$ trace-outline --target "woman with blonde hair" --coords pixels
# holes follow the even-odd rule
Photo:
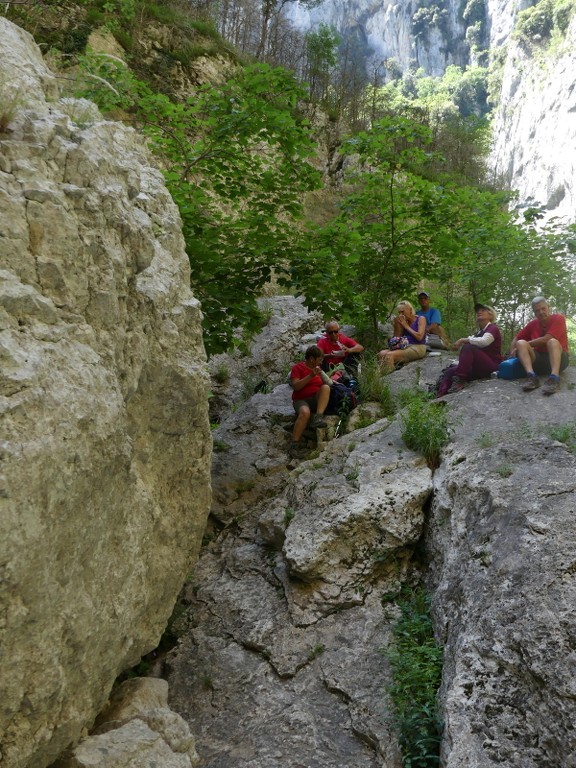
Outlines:
[[[426,354],[426,318],[416,315],[413,305],[407,301],[400,301],[396,307],[397,314],[393,322],[394,335],[389,341],[389,349],[380,351],[378,357],[384,371],[391,371],[398,365],[424,358]]]

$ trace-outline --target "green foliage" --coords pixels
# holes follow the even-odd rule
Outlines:
[[[576,10],[576,0],[539,0],[536,4],[519,12],[517,16],[513,35],[530,50],[535,46],[547,46],[555,35],[562,37],[567,31],[570,21]]]
[[[509,196],[467,184],[466,149],[470,147],[467,130],[471,130],[478,153],[486,135],[484,125],[465,125],[459,117],[454,125],[446,122],[446,145],[451,134],[453,150],[461,140],[462,172],[455,154],[446,169],[441,156],[433,151],[431,130],[407,117],[390,117],[375,124],[373,131],[361,133],[346,142],[343,153],[354,156],[358,171],[350,177],[349,194],[342,200],[339,214],[325,226],[311,232],[304,249],[295,254],[290,266],[290,276],[297,290],[305,294],[310,305],[329,315],[337,314],[368,319],[375,334],[380,320],[385,319],[399,299],[411,295],[423,278],[457,286],[474,300],[493,300],[514,288],[514,299],[519,307],[534,286],[556,280],[555,294],[573,295],[569,260],[560,258],[567,242],[558,236],[556,241],[537,232],[531,224],[519,220],[508,209]]]
[[[325,24],[320,24],[316,31],[310,31],[306,33],[305,39],[307,58],[307,67],[305,76],[309,83],[310,89],[309,93],[311,100],[323,101],[328,93],[331,81],[331,74],[338,62],[337,48],[341,40],[336,31]]]
[[[408,448],[422,454],[431,468],[439,467],[441,451],[449,439],[449,427],[447,414],[443,403],[430,399],[428,394],[419,390],[405,391],[407,401],[401,414],[402,429],[401,436]]]
[[[376,402],[381,405],[380,418],[393,415],[395,411],[394,401],[388,383],[382,373],[377,358],[371,354],[363,356],[357,372],[357,380],[362,401],[367,402]]]
[[[392,668],[393,682],[387,689],[394,707],[393,724],[398,731],[404,766],[408,768],[428,768],[439,764],[439,749],[442,726],[436,703],[436,696],[441,681],[442,651],[435,641],[430,614],[430,598],[422,588],[411,589],[404,586],[397,602],[402,615],[394,627],[394,640],[391,648],[382,650]]]
[[[576,452],[576,422],[568,422],[564,424],[552,425],[548,425],[546,429],[548,436],[552,439],[565,444],[568,449],[572,452]]]
[[[495,470],[498,475],[503,478],[507,478],[511,476],[514,472],[514,468],[508,464],[502,464]]]
[[[23,109],[25,105],[26,101],[25,97],[20,89],[13,87],[12,83],[7,79],[3,77],[0,80],[0,134],[6,131],[10,123],[16,115],[19,109]]]
[[[563,35],[565,34],[569,25],[570,21],[576,10],[576,4],[575,0],[556,0],[553,5],[553,17],[554,27]]]
[[[366,316],[375,332],[379,317],[386,316],[398,298],[410,291],[417,281],[424,265],[430,269],[437,258],[429,247],[436,229],[436,205],[441,189],[418,173],[429,159],[425,149],[430,136],[426,128],[405,118],[390,118],[378,122],[373,131],[359,134],[345,142],[344,154],[360,156],[361,166],[352,180],[353,189],[341,204],[341,212],[333,221],[313,234],[309,242],[309,251],[298,255],[291,265],[291,275],[299,290],[305,293],[310,304],[328,314],[337,311]]]
[[[323,644],[318,644],[309,651],[308,660],[311,661],[320,656],[324,653],[326,649]]]
[[[540,0],[537,4],[523,10],[518,13],[514,34],[518,38],[529,43],[538,42],[542,42],[550,37],[554,25],[553,8],[553,0]]]
[[[430,125],[436,129],[441,129],[443,120],[448,116],[457,117],[466,117],[471,115],[484,116],[488,111],[486,96],[488,69],[480,66],[471,66],[463,69],[455,65],[449,65],[442,77],[427,76],[422,69],[406,71],[400,79],[383,87],[381,91],[381,97],[392,109],[416,120],[419,116],[429,121]]]
[[[448,22],[449,14],[447,9],[443,7],[444,3],[437,3],[431,2],[427,5],[423,4],[419,6],[413,15],[412,20],[412,32],[415,38],[421,38],[426,41],[430,30],[434,27],[438,28],[445,36],[448,30]]]
[[[480,447],[484,449],[491,447],[495,444],[495,439],[494,435],[488,432],[482,432],[479,437],[478,443]]]
[[[237,341],[237,328],[249,335],[260,329],[262,316],[255,300],[274,270],[289,260],[300,239],[294,221],[301,216],[303,194],[319,184],[319,175],[308,162],[314,148],[307,125],[295,116],[296,103],[303,95],[289,72],[259,64],[241,69],[235,78],[220,86],[204,86],[185,103],[175,103],[134,78],[126,68],[107,58],[85,57],[84,66],[95,79],[82,92],[97,101],[102,109],[129,108],[138,124],[165,165],[165,181],[180,211],[187,251],[192,269],[192,289],[202,302],[205,344],[210,354],[225,350]],[[102,79],[110,85],[102,88]]]
[[[223,362],[218,365],[213,375],[215,381],[220,384],[224,384],[228,382],[230,378],[230,371],[227,363]]]

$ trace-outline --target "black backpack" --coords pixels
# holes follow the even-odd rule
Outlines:
[[[357,403],[357,398],[354,391],[340,382],[334,382],[330,388],[330,396],[328,405],[326,410],[326,414],[337,415],[341,416],[348,413],[356,407]]]

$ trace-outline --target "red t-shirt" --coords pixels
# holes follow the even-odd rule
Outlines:
[[[530,341],[541,337],[547,334],[549,334],[560,342],[563,351],[568,352],[568,341],[566,323],[565,317],[560,314],[553,314],[549,316],[546,327],[543,326],[538,318],[532,320],[517,334],[516,339]]]
[[[292,395],[292,400],[299,400],[308,399],[314,397],[322,385],[323,383],[322,379],[320,375],[315,375],[304,387],[298,390],[293,390]],[[293,365],[290,374],[290,379],[301,380],[310,374],[311,370],[304,361]]]
[[[333,341],[332,337],[325,336],[321,337],[317,343],[317,346],[325,353],[324,361],[331,365],[336,365],[344,360],[346,356],[332,356],[330,353],[334,351],[340,351],[344,348],[351,348],[356,346],[356,341],[340,333]]]

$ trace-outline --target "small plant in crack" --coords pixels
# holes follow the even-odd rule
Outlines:
[[[324,644],[318,644],[312,648],[308,656],[308,660],[311,661],[315,659],[324,653],[326,649]]]
[[[424,589],[404,586],[398,598],[397,605],[400,610],[400,616],[393,629],[393,641],[390,647],[382,651],[391,666],[393,681],[387,690],[395,709],[392,724],[398,732],[404,768],[430,768],[439,764],[439,751],[442,726],[436,699],[442,672],[442,648],[435,642],[430,614],[430,597]]]

